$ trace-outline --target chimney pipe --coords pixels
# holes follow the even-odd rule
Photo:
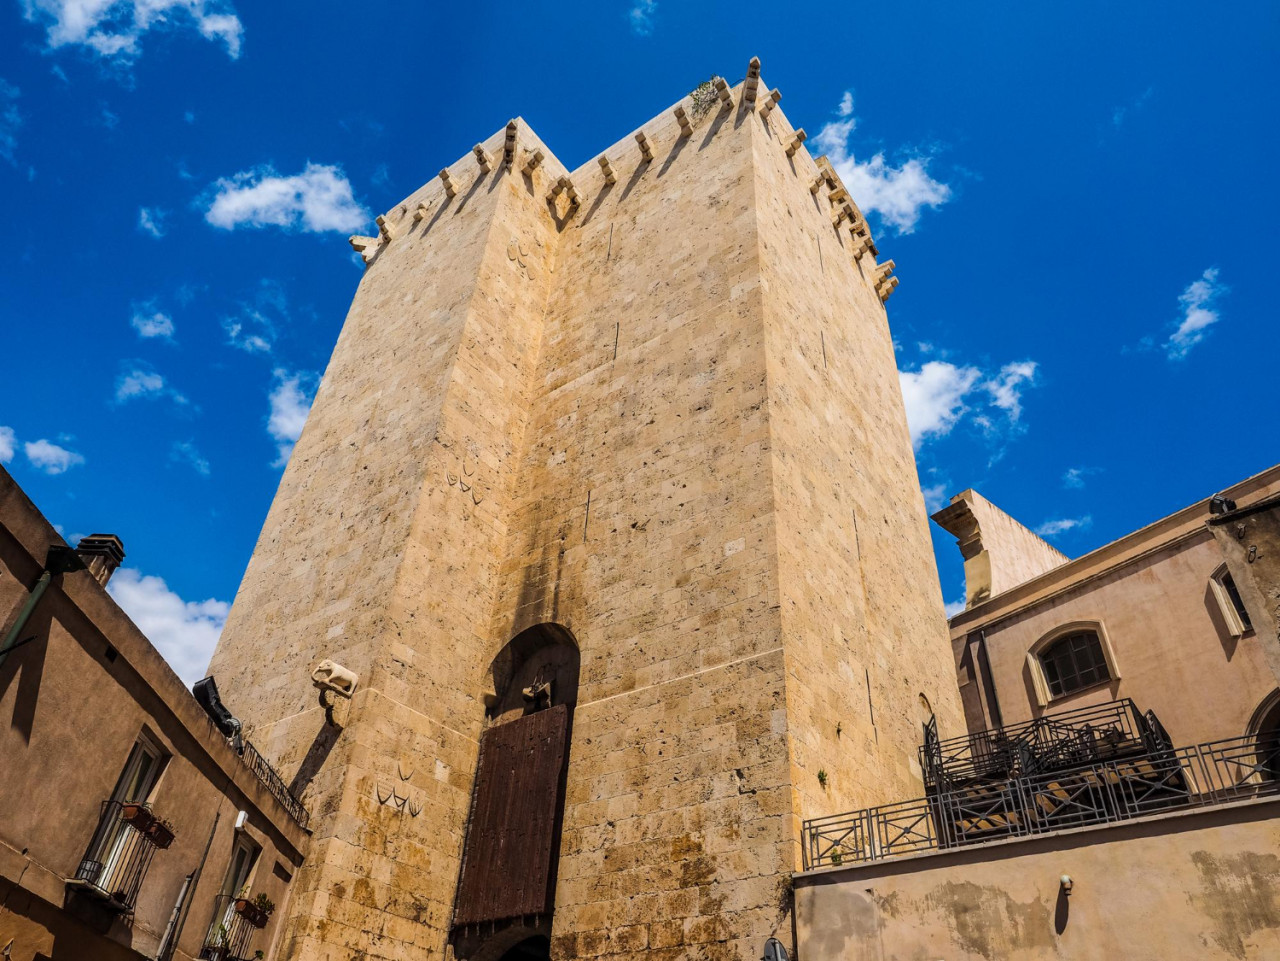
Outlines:
[[[104,587],[112,575],[126,556],[120,538],[112,534],[94,534],[81,539],[75,550],[92,575]]]

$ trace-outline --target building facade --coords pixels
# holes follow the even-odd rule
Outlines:
[[[522,120],[515,120],[379,218],[380,237],[353,239],[367,269],[209,668],[272,761],[299,776],[317,833],[290,906],[281,958],[642,957],[758,958],[768,937],[792,943],[791,884],[803,818],[919,791],[918,729],[929,713],[962,724],[928,533],[883,302],[896,283],[831,165],[810,157],[753,65],[743,84],[709,83],[570,173]],[[339,738],[330,741],[308,678],[323,659],[359,678]]]
[[[289,899],[291,883],[309,848],[306,814],[249,744],[237,754],[157,652],[104,589],[124,554],[117,537],[95,535],[70,548],[9,476],[0,470],[0,737],[0,956],[18,961],[173,961],[249,959],[270,953]]]
[[[804,826],[808,870],[796,877],[800,958],[854,957],[888,961],[931,957],[1023,961],[1114,958],[1258,960],[1280,957],[1280,819],[1280,467],[1274,467],[1079,558],[1067,559],[973,490],[963,492],[933,518],[955,536],[965,560],[968,607],[951,620],[952,641],[966,721],[963,730],[925,730],[921,750],[927,791],[893,805],[814,820]]]

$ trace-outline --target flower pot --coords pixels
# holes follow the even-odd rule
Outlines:
[[[154,819],[153,815],[147,807],[141,803],[130,802],[122,805],[121,810],[121,821],[132,825],[139,830],[145,831],[150,826]]]
[[[235,911],[255,928],[260,929],[266,926],[268,916],[250,900],[246,898],[238,898],[235,902]]]
[[[173,831],[159,820],[153,820],[144,832],[156,847],[160,849],[167,849],[172,843],[175,838]]]

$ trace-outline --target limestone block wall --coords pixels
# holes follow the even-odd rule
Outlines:
[[[643,127],[655,157],[646,164],[631,134],[605,150],[618,183],[608,186],[594,157],[572,174],[585,205],[561,235],[556,284],[549,300],[531,422],[493,629],[493,650],[526,626],[550,620],[570,628],[582,649],[582,675],[572,743],[553,942],[553,956],[757,957],[764,938],[790,928],[782,879],[787,869],[786,733],[772,523],[750,119],[713,109],[685,139],[668,111]]]
[[[536,216],[549,179],[564,172],[553,160],[530,176],[500,170],[502,131],[483,144],[495,168],[484,175],[470,155],[451,167],[456,197],[434,180],[387,214],[392,239],[373,254],[211,665],[231,705],[295,784],[314,813],[315,844],[299,880],[283,950],[288,958],[327,957],[332,946],[374,958],[402,957],[409,944],[426,942],[437,957],[443,952],[481,719],[476,682],[492,604],[490,571],[503,531],[509,462],[522,428],[524,382],[535,353],[552,258]],[[336,660],[362,677],[340,734],[326,728],[308,675],[322,657]],[[523,145],[541,146],[525,128]]]
[[[954,669],[942,652],[949,649],[944,613],[885,310],[874,288],[875,257],[869,252],[855,259],[847,221],[834,228],[828,188],[809,190],[820,170],[803,150],[788,158],[785,148],[795,133],[780,109],[754,125],[756,194],[767,355],[768,400],[782,624],[787,660],[787,696],[796,830],[801,819],[899,800],[922,792],[917,753],[923,722],[935,711],[944,730],[962,723]]]
[[[470,155],[451,167],[455,198],[435,180],[390,211],[304,431],[250,565],[212,667],[226,695],[313,807],[314,853],[296,881],[283,958],[443,958],[492,659],[515,634],[544,621],[563,625],[580,645],[581,677],[571,742],[552,956],[757,958],[767,936],[790,940],[790,887],[801,817],[916,794],[919,692],[942,714],[959,716],[944,622],[884,312],[867,276],[873,256],[856,265],[807,187],[816,169],[802,150],[789,160],[780,140],[792,130],[778,109],[767,120],[741,104],[741,87],[682,132],[669,110],[642,127],[654,156],[646,162],[632,135],[605,150],[616,182],[609,185],[595,157],[570,174],[521,122],[514,169],[500,172],[502,132],[483,144],[495,170],[482,176]],[[326,728],[307,676],[327,656],[362,676],[339,733]],[[566,175],[581,203],[546,195]],[[529,175],[521,167],[535,149],[546,159]]]

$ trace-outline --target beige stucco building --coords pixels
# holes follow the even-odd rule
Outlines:
[[[1072,561],[972,490],[963,492],[933,518],[956,537],[964,558],[969,605],[950,624],[967,730],[927,733],[921,755],[930,772],[927,794],[890,807],[811,822],[804,829],[810,869],[796,878],[800,958],[972,958],[1005,961],[1044,959],[1268,959],[1280,956],[1280,780],[1280,467],[1274,467]]]
[[[289,900],[291,883],[309,848],[306,813],[250,745],[234,750],[157,652],[104,588],[124,553],[118,538],[94,535],[72,550],[9,476],[0,470],[0,666],[0,957],[22,961],[118,961],[252,958],[257,950],[270,954]],[[252,901],[260,895],[276,907],[265,916],[236,910],[236,897]]]

